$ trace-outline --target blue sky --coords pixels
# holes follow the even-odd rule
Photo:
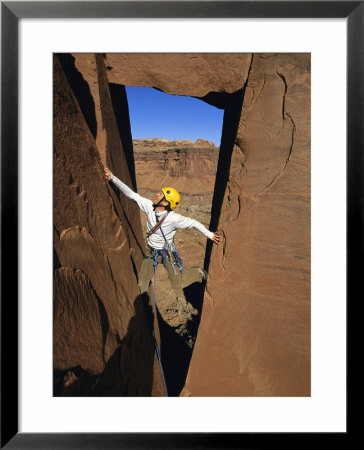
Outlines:
[[[189,139],[193,141],[200,138],[215,142],[216,147],[220,145],[223,117],[224,111],[210,105],[205,102],[191,97],[177,96],[164,93],[152,88],[140,87],[132,87],[126,86],[132,134],[133,139],[154,138],[165,138],[170,140],[183,139]]]

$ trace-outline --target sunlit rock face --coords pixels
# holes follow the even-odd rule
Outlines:
[[[177,95],[184,95],[201,98],[212,92],[221,92],[232,93],[241,89],[249,73],[251,58],[251,54],[201,54],[197,53],[189,54],[139,54],[135,53],[125,54],[113,54],[105,54],[107,65],[107,74],[110,83],[122,84],[132,86],[145,86],[157,88],[167,93]]]
[[[186,387],[188,393],[204,395],[285,396],[310,396],[310,58],[306,55],[289,55],[254,55],[248,80],[235,144],[233,150],[228,182],[223,203],[219,224],[226,238],[224,247],[213,249],[210,270],[209,295],[205,296],[203,317]],[[208,387],[202,381],[201,372],[212,370],[214,375]],[[206,341],[213,351],[207,352]]]
[[[208,290],[205,295],[202,317],[183,395],[202,396],[306,396],[310,395],[310,56],[305,54],[204,55],[133,55],[107,55],[109,81],[125,84],[156,87],[168,93],[203,97],[210,93],[222,92],[232,93],[246,87],[231,156],[231,161],[218,224],[225,237],[225,245],[213,248],[210,261]],[[224,128],[229,128],[225,117]]]
[[[54,56],[54,237],[55,259],[54,270],[54,343],[55,395],[164,395],[162,380],[154,358],[154,344],[151,337],[150,326],[137,286],[136,271],[142,256],[140,245],[142,241],[140,218],[138,208],[119,201],[118,197],[104,177],[100,154],[93,135],[59,59]],[[109,149],[118,148],[120,153],[114,169],[130,183],[130,176],[122,157],[120,140],[115,122],[113,134],[110,122],[115,121],[110,103],[107,84],[102,84],[102,78],[98,76],[100,97],[107,111],[108,127],[106,131],[107,143],[105,157],[112,159]],[[70,62],[61,59],[70,78]],[[88,101],[91,105],[95,102],[89,91]]]
[[[170,94],[195,96],[225,110],[224,125],[212,205],[212,222],[225,236],[224,245],[213,247],[209,261],[209,280],[205,294],[199,329],[182,396],[310,396],[310,56],[305,54],[122,54],[101,55],[74,55],[76,68],[91,93],[91,117],[85,113],[90,107],[81,107],[62,85],[55,97],[55,197],[55,245],[59,261],[58,285],[69,285],[73,294],[59,301],[61,308],[67,309],[69,300],[87,290],[87,307],[78,304],[77,310],[92,316],[95,341],[92,346],[95,361],[87,366],[90,373],[99,373],[104,359],[115,362],[110,356],[127,334],[132,317],[142,317],[133,311],[133,300],[136,294],[135,270],[141,265],[138,242],[142,242],[142,233],[130,231],[135,226],[141,228],[140,222],[121,219],[129,214],[136,218],[139,213],[127,202],[122,204],[117,195],[102,179],[102,162],[117,168],[117,175],[132,185],[135,181],[133,168],[138,159],[130,156],[131,139],[122,85],[154,87]],[[193,165],[185,172],[177,163],[167,167],[168,174],[185,177],[183,188],[193,195],[194,187],[187,179],[193,172]],[[123,356],[130,361],[140,349],[129,341]],[[106,276],[115,281],[113,291],[107,299],[102,297],[110,288],[101,280]],[[104,317],[106,312],[109,324],[96,331],[97,317]],[[153,370],[152,348],[143,351]],[[83,347],[88,337],[74,341],[73,348]],[[87,258],[78,254],[83,244],[88,245]],[[157,396],[156,374],[154,370],[152,393]],[[152,385],[149,377],[140,381],[141,386]],[[85,268],[92,261],[100,269]],[[69,218],[65,210],[67,204],[72,204]],[[61,368],[76,362],[71,357]],[[87,358],[79,358],[84,368]],[[159,171],[156,161],[149,163]],[[144,328],[134,325],[138,332]],[[99,299],[105,307],[100,309]]]

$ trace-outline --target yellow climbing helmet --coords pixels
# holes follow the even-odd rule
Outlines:
[[[161,188],[165,198],[170,204],[171,209],[173,210],[179,205],[180,201],[180,196],[179,192],[175,189],[170,187]]]

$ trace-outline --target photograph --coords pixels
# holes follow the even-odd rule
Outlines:
[[[309,397],[311,392],[310,293],[310,166],[311,59],[308,53],[57,53],[53,54],[53,229],[54,233],[53,336],[53,396],[128,397]]]
[[[357,297],[362,276],[363,202],[363,78],[362,73],[364,4],[360,1],[195,1],[185,0],[47,1],[1,1],[1,211],[1,448],[244,448],[303,443],[333,440],[346,448],[353,429],[349,420],[349,301]]]

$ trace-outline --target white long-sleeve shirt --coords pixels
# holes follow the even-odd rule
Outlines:
[[[163,232],[166,239],[169,243],[173,243],[174,236],[177,228],[185,229],[188,228],[194,228],[211,240],[214,234],[214,233],[210,231],[202,224],[196,220],[181,215],[171,210],[161,226]],[[112,174],[110,181],[112,181],[126,197],[136,202],[140,208],[147,216],[147,233],[157,224],[156,215],[160,221],[167,212],[165,211],[155,211],[153,207],[153,202],[150,200],[141,196],[116,177]],[[151,247],[159,250],[163,248],[165,241],[160,228],[158,230],[147,238],[147,244]]]

